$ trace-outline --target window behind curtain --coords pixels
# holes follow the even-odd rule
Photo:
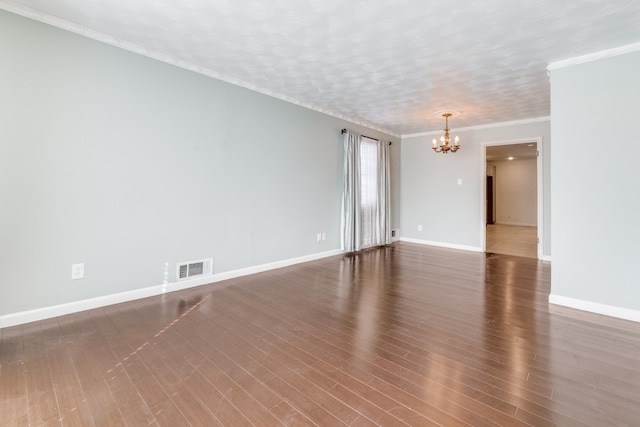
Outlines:
[[[360,185],[361,197],[360,201],[361,209],[361,222],[362,244],[363,248],[377,244],[377,236],[376,227],[379,189],[378,188],[378,141],[365,137],[361,137],[360,152]]]

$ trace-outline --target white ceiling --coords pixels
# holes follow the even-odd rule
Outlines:
[[[450,120],[451,129],[478,125],[543,117],[550,115],[549,98],[550,86],[546,68],[549,63],[640,42],[640,0],[450,0],[437,2],[428,0],[106,0],[0,0],[1,8],[79,32],[250,88],[399,135],[442,130],[443,118],[432,113],[441,110],[462,110],[462,115]]]

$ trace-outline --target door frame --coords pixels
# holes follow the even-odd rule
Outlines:
[[[492,146],[536,143],[537,153],[536,185],[537,201],[537,255],[537,259],[543,259],[544,237],[544,199],[543,195],[544,191],[543,184],[543,150],[542,137],[534,137],[512,140],[491,141],[482,143],[482,159],[481,174],[482,172],[481,182],[486,183],[487,146]],[[481,220],[481,246],[486,253],[486,213],[487,209],[486,204],[486,184],[483,184],[481,194],[481,205],[483,214]]]

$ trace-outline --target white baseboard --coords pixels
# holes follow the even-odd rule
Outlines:
[[[342,250],[334,250],[275,262],[274,262],[222,273],[154,286],[72,302],[15,313],[0,316],[0,328],[18,325],[64,315],[148,297],[181,290],[266,271],[337,255],[342,254]]]
[[[445,248],[461,250],[477,252],[483,252],[482,248],[474,246],[461,245],[441,242],[430,241],[418,239],[409,238],[405,237],[402,237],[398,240],[405,242],[414,243],[425,245],[441,247]]]
[[[640,322],[640,311],[614,306],[578,299],[558,295],[550,294],[549,297],[549,303],[557,305],[594,313],[622,319],[636,322]]]
[[[551,262],[552,261],[552,257],[547,255],[542,255],[542,258],[541,256],[540,260],[545,261]]]
[[[213,275],[214,280],[210,280],[209,283],[225,280],[248,275],[293,265],[342,254],[345,252],[341,250],[337,249],[335,250],[309,255],[275,262],[254,266]]]
[[[533,227],[537,227],[537,224],[524,223],[516,222],[496,222],[495,225],[505,225],[516,226]]]

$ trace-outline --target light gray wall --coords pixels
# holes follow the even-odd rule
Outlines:
[[[496,222],[500,224],[527,226],[537,226],[537,161],[534,159],[516,160],[507,161],[496,161],[492,163],[496,166],[495,180],[496,214]]]
[[[544,210],[543,225],[543,256],[551,257],[550,178],[550,124],[548,120],[536,121],[529,123],[471,129],[460,131],[455,130],[455,119],[450,124],[453,134],[460,136],[462,149],[454,154],[437,154],[433,152],[431,141],[434,135],[402,137],[401,204],[401,236],[407,238],[482,249],[481,235],[484,218],[484,208],[483,187],[485,183],[485,177],[482,171],[484,159],[484,146],[488,143],[523,140],[542,137]],[[423,225],[423,232],[417,231],[417,225]],[[457,185],[458,179],[462,179],[462,185]]]
[[[553,261],[551,294],[640,311],[640,270],[637,263],[640,258],[640,229],[638,222],[640,215],[640,83],[640,52],[623,55],[551,71],[552,151]]]
[[[170,282],[175,279],[175,263],[214,256],[217,273],[338,249],[342,169],[342,140],[340,131],[344,126],[373,137],[392,139],[392,175],[394,192],[399,190],[400,140],[320,113],[143,57],[5,12],[0,12],[0,118],[0,315],[2,315],[162,284],[165,262],[170,262]],[[71,263],[85,262],[85,280],[70,281]],[[393,194],[394,226],[398,227],[399,195]],[[327,232],[327,241],[316,243],[317,232]]]

